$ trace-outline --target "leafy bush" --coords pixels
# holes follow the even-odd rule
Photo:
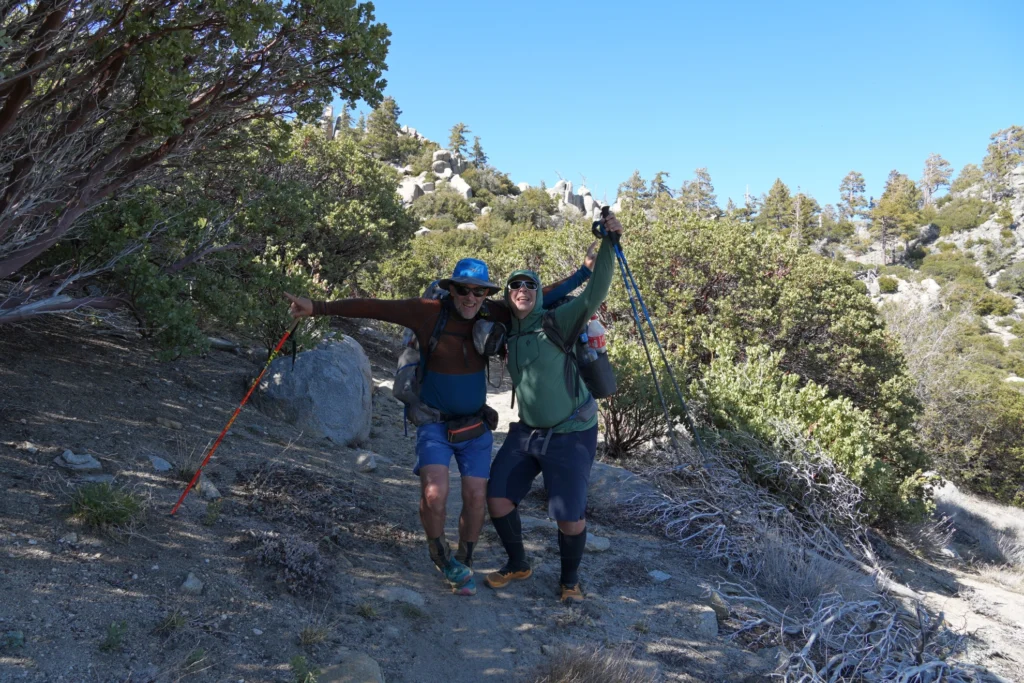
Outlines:
[[[915,486],[904,487],[904,482],[921,473],[892,465],[884,461],[884,436],[877,431],[869,413],[857,407],[846,397],[830,397],[826,388],[781,369],[782,352],[773,353],[765,346],[748,346],[742,359],[735,344],[723,343],[716,351],[710,366],[694,387],[701,397],[715,426],[722,429],[743,431],[778,448],[785,448],[789,435],[798,434],[813,438],[844,473],[864,490],[867,514],[875,518],[890,519],[904,515],[917,516],[924,512],[922,493]]]
[[[945,235],[976,228],[988,219],[996,210],[995,205],[975,197],[957,197],[943,205],[933,222],[940,227],[940,234]]]
[[[895,278],[883,275],[878,280],[879,289],[882,294],[889,294],[895,293],[899,290],[898,280]]]
[[[958,250],[943,248],[946,243],[940,243],[940,253],[933,253],[926,256],[922,261],[920,271],[923,275],[930,277],[941,283],[953,281],[971,281],[984,282],[984,273],[974,262],[973,260]]]
[[[557,201],[543,189],[535,188],[529,188],[513,199],[501,201],[491,205],[494,214],[513,224],[527,224],[539,228],[549,227],[549,218],[557,209]]]
[[[871,421],[878,449],[868,457],[886,464],[888,475],[871,480],[872,504],[880,516],[896,515],[903,495],[916,487],[915,473],[927,466],[927,458],[914,447],[912,426],[917,406],[897,343],[885,330],[875,307],[863,293],[863,285],[831,261],[801,250],[780,236],[727,221],[702,222],[677,209],[665,208],[651,224],[642,213],[628,211],[619,216],[628,229],[624,248],[637,281],[641,283],[652,318],[658,322],[660,337],[677,360],[676,367],[686,384],[699,380],[708,370],[719,343],[730,343],[737,349],[736,361],[741,361],[750,347],[767,346],[782,371],[793,374],[799,386],[814,383],[830,400],[844,398]],[[622,324],[632,337],[630,309],[621,287],[615,286],[608,299],[609,318],[617,333]],[[912,514],[918,510],[911,504],[902,511]]]
[[[995,288],[999,290],[1017,296],[1024,296],[1024,261],[1012,264],[997,277]]]
[[[1008,370],[1024,359],[1024,348],[1005,347],[969,310],[948,310],[938,313],[904,303],[884,307],[888,324],[900,337],[905,348],[916,394],[924,407],[916,421],[920,446],[932,455],[935,466],[942,475],[970,490],[1024,506],[1024,396],[1004,381]]]
[[[407,241],[415,227],[403,209],[395,190],[397,178],[393,170],[365,155],[347,135],[329,142],[317,128],[257,124],[238,134],[230,146],[210,151],[211,164],[187,173],[174,186],[142,187],[104,205],[90,216],[80,239],[63,243],[53,251],[54,263],[70,261],[86,264],[114,260],[114,268],[99,283],[101,288],[126,298],[147,333],[171,356],[205,349],[207,330],[258,338],[269,346],[278,339],[289,323],[280,297],[283,290],[323,297],[359,270]],[[325,321],[305,325],[298,341],[307,343],[326,325]]]
[[[519,194],[518,186],[514,185],[507,175],[498,171],[491,166],[479,167],[471,165],[460,175],[469,185],[473,191],[474,197],[482,196],[488,198],[488,205],[492,203],[495,197],[503,195],[515,195]]]
[[[450,223],[456,224],[473,221],[476,215],[471,204],[460,194],[449,187],[441,187],[436,191],[418,198],[413,204],[411,210],[413,216],[425,225],[427,220],[433,218],[444,218],[445,224]]]
[[[619,458],[635,452],[648,441],[665,435],[667,429],[662,406],[658,397],[646,357],[640,344],[625,337],[620,338],[611,333],[608,348],[609,358],[615,371],[617,386],[616,394],[601,402],[601,414],[607,452],[610,457]],[[668,376],[659,377],[672,413],[678,414],[675,397]]]

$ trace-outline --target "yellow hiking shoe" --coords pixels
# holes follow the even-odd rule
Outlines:
[[[485,578],[485,583],[490,587],[495,589],[504,587],[514,580],[523,580],[529,578],[532,574],[532,570],[529,566],[519,569],[513,569],[507,565],[494,572],[489,573]]]
[[[561,592],[560,597],[560,602],[568,604],[576,604],[584,602],[584,596],[581,589],[581,585],[578,583],[574,586],[560,585]]]

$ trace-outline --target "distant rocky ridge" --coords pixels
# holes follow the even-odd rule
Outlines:
[[[473,197],[473,190],[462,176],[469,166],[468,162],[461,154],[444,149],[438,149],[433,154],[431,171],[437,179],[428,179],[426,172],[413,176],[411,166],[394,166],[403,176],[398,185],[398,192],[404,205],[408,207],[421,197],[447,187],[469,200]],[[557,199],[557,213],[568,218],[588,216],[596,220],[605,204],[593,197],[590,190],[583,185],[576,192],[572,182],[561,179],[553,187],[545,189],[548,194]],[[342,125],[342,116],[335,117],[333,106],[328,106],[320,120],[320,125],[327,139],[333,139]],[[399,135],[425,141],[430,141],[415,129],[408,126],[400,126]],[[476,224],[464,222],[456,227],[462,230],[476,230]],[[424,236],[432,231],[422,225],[416,232],[416,236]],[[516,184],[520,192],[530,189],[530,183],[522,182]],[[490,207],[474,208],[483,215],[489,213]],[[620,210],[617,203],[611,206],[613,211]]]

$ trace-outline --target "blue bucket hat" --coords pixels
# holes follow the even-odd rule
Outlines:
[[[464,258],[457,263],[450,278],[440,280],[438,284],[441,288],[449,289],[452,282],[470,286],[480,286],[489,288],[492,295],[499,290],[498,286],[490,280],[488,267],[482,260],[471,258]]]

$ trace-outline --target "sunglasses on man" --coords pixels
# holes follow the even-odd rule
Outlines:
[[[488,288],[480,287],[475,287],[471,288],[457,283],[452,283],[452,286],[456,293],[461,296],[466,296],[471,294],[479,299],[488,296],[489,292]]]
[[[517,290],[524,286],[528,290],[535,290],[539,287],[536,282],[529,280],[516,280],[508,283],[508,288],[513,290]]]

